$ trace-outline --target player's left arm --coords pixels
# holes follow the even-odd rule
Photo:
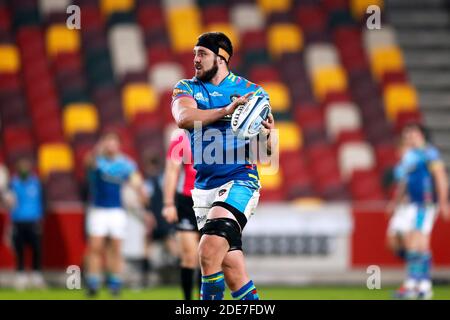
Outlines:
[[[266,120],[262,122],[263,126],[262,131],[266,138],[267,142],[267,152],[270,156],[272,152],[275,148],[278,143],[278,138],[276,134],[274,134],[275,127],[275,123],[274,118],[272,113],[270,113],[267,119],[268,120]]]
[[[444,163],[440,160],[431,162],[431,171],[433,175],[436,185],[436,189],[438,200],[439,208],[441,213],[446,220],[450,219],[450,216],[448,200],[448,190],[449,186],[448,182],[448,178]]]
[[[144,205],[148,204],[149,200],[149,198],[147,190],[145,187],[144,180],[140,172],[136,170],[130,174],[128,181],[129,185],[137,192],[140,200]]]

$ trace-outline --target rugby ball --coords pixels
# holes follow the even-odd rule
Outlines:
[[[249,139],[255,136],[259,133],[262,126],[262,121],[267,119],[271,109],[268,98],[264,96],[252,96],[246,104],[238,106],[235,110],[232,115],[231,122],[231,127],[232,131],[238,138],[245,139]]]

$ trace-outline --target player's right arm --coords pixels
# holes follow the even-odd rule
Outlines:
[[[237,107],[238,106],[247,102],[252,93],[249,93],[235,100],[225,107],[206,110],[199,109],[194,98],[187,93],[188,91],[181,90],[180,88],[176,87],[173,94],[172,111],[173,116],[179,128],[188,130],[194,128],[194,122],[200,122],[204,126],[212,123],[224,117],[224,116],[232,114]]]

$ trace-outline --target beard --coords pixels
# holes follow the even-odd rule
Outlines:
[[[206,70],[202,76],[197,76],[198,79],[203,82],[209,82],[216,74],[218,70],[218,65],[216,60],[214,60],[214,63],[212,67],[208,70]]]

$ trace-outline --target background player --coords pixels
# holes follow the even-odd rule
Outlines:
[[[396,292],[397,298],[419,298],[428,299],[432,298],[432,287],[430,271],[431,267],[430,235],[436,216],[437,209],[436,204],[446,220],[449,216],[448,197],[448,180],[444,165],[437,149],[426,141],[424,129],[419,124],[407,124],[403,130],[402,137],[410,148],[403,156],[400,162],[395,169],[395,175],[397,180],[405,185],[405,190],[408,196],[407,215],[411,230],[407,235],[407,278],[402,287]]]
[[[241,77],[237,76],[230,71],[228,65],[233,52],[231,41],[223,33],[213,32],[200,35],[194,50],[195,77],[190,80],[182,80],[175,86],[173,94],[172,112],[177,124],[181,128],[189,130],[196,172],[195,188],[192,192],[197,223],[202,235],[199,247],[199,255],[202,273],[201,298],[205,300],[222,300],[226,282],[231,290],[233,298],[251,300],[259,299],[255,286],[247,275],[242,248],[241,235],[247,221],[254,212],[258,202],[260,185],[256,165],[249,162],[218,163],[224,159],[212,162],[204,160],[202,151],[209,143],[202,138],[206,130],[213,129],[221,133],[224,141],[220,146],[223,155],[244,149],[248,146],[248,141],[238,140],[231,133],[230,116],[238,105],[245,104],[252,94],[267,95],[261,87]],[[270,129],[274,129],[274,121],[271,115],[269,120],[263,124]],[[200,122],[202,126],[201,130],[193,130],[195,122]],[[195,146],[201,142],[201,149]],[[271,148],[270,139],[267,148]]]
[[[199,235],[193,204],[191,191],[194,187],[195,171],[192,165],[189,140],[184,131],[176,131],[168,150],[164,175],[164,204],[163,215],[169,223],[173,223],[177,222],[176,227],[180,250],[181,266],[180,275],[182,288],[185,300],[191,300],[195,272],[198,268],[198,257],[197,253],[199,241]]]
[[[142,201],[146,201],[147,194],[144,187],[142,177],[138,172],[135,163],[121,152],[120,139],[115,133],[106,133],[100,139],[93,152],[87,157],[86,162],[88,167],[89,187],[91,207],[88,211],[87,218],[88,246],[87,281],[88,295],[95,295],[100,287],[102,267],[102,258],[106,251],[106,239],[110,237],[108,254],[110,259],[110,275],[108,281],[108,286],[112,294],[117,295],[120,291],[122,284],[121,278],[122,266],[121,245],[125,235],[127,216],[122,204],[121,195],[121,186],[127,182],[138,191]]]

